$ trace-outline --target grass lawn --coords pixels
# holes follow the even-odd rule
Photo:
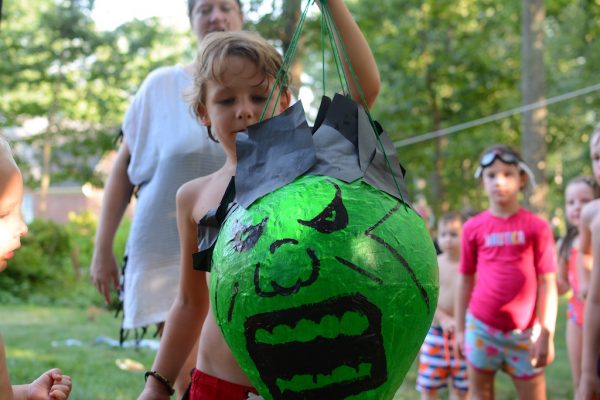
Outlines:
[[[74,386],[70,399],[79,400],[115,400],[136,399],[144,384],[143,371],[134,372],[118,369],[116,362],[120,359],[131,359],[143,364],[144,369],[149,369],[154,358],[154,351],[147,349],[117,348],[104,344],[95,344],[95,339],[100,336],[118,337],[119,321],[106,311],[97,311],[89,312],[85,310],[62,308],[47,308],[36,306],[0,306],[0,328],[7,350],[7,360],[10,378],[12,383],[30,382],[47,369],[57,366],[73,378]],[[81,342],[81,346],[65,346],[65,340],[74,339]],[[51,346],[53,342],[59,343],[56,347]]]
[[[105,344],[96,344],[95,339],[100,336],[116,338],[118,333],[119,321],[109,312],[98,310],[87,311],[78,309],[31,306],[0,306],[0,328],[7,350],[7,360],[11,382],[16,383],[29,382],[51,367],[60,366],[65,373],[73,376],[74,388],[70,398],[76,400],[108,400],[135,399],[143,387],[143,371],[122,370],[117,365],[117,360],[130,359],[142,364],[144,369],[149,369],[155,354],[151,349],[115,348]],[[572,398],[571,380],[564,335],[566,301],[562,298],[559,309],[556,339],[557,360],[546,370],[549,399],[565,399]],[[406,400],[419,399],[419,395],[415,390],[416,362],[409,372],[403,384],[393,400]],[[500,374],[497,379],[497,400],[516,398],[512,384],[505,374]],[[65,345],[67,339],[76,339],[82,344],[74,346]]]

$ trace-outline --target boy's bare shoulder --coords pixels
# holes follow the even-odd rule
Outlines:
[[[197,222],[209,211],[218,206],[229,183],[231,176],[226,170],[220,169],[212,174],[197,178],[187,182],[180,187],[177,193],[177,212]]]
[[[206,187],[212,179],[213,174],[193,179],[185,183],[178,189],[176,197],[178,206],[193,205],[202,195],[202,189]]]
[[[595,199],[584,206],[581,212],[581,219],[585,224],[590,225],[597,217],[600,213],[600,199]]]

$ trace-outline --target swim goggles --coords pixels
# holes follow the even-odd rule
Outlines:
[[[528,175],[530,184],[535,187],[536,183],[535,178],[531,170],[518,156],[511,152],[501,149],[494,149],[490,151],[485,153],[484,153],[481,159],[478,167],[474,174],[475,178],[480,178],[485,168],[490,166],[496,159],[498,159],[507,164],[511,164],[516,165],[523,171]]]

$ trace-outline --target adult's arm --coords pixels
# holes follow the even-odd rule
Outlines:
[[[116,232],[131,198],[134,187],[126,173],[130,158],[130,153],[127,143],[123,140],[105,186],[95,241],[94,251],[90,271],[92,282],[105,299],[106,303],[110,303],[110,290],[112,286],[119,289],[119,268],[113,250],[113,244]]]

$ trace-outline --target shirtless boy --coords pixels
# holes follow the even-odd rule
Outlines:
[[[438,389],[449,387],[449,380],[453,381],[450,399],[466,399],[468,387],[466,362],[456,349],[454,338],[455,323],[454,312],[456,292],[459,274],[458,270],[461,244],[462,218],[458,213],[447,213],[442,216],[438,224],[438,243],[442,252],[438,257],[439,275],[439,281],[440,285],[438,302],[433,322],[422,347],[419,359],[419,369],[417,381],[417,390],[421,392],[421,399],[438,399]]]

